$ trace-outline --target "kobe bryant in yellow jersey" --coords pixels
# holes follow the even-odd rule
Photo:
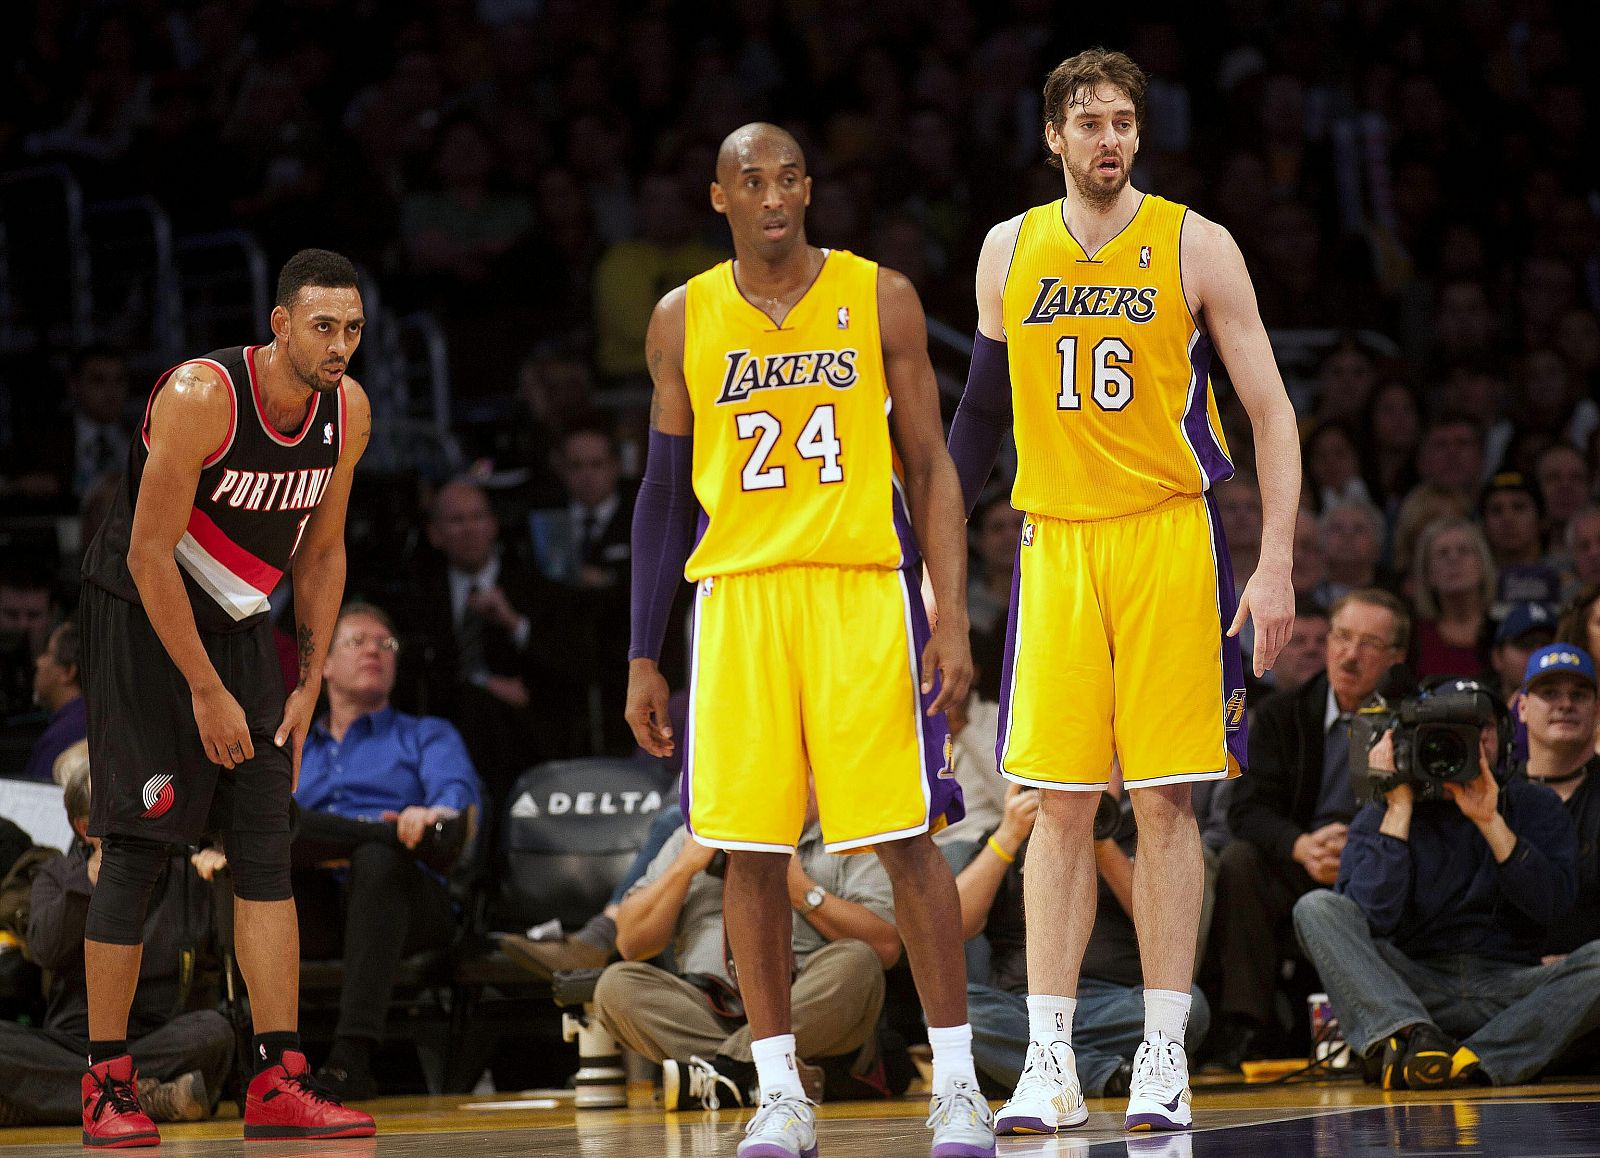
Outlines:
[[[1026,880],[1030,1045],[1017,1091],[996,1118],[999,1132],[1054,1130],[1083,1121],[1081,1091],[1070,1058],[1074,994],[1095,907],[1094,813],[1116,763],[1131,794],[1140,837],[1132,901],[1144,972],[1145,1036],[1134,1060],[1127,1129],[1189,1129],[1191,1121],[1185,1039],[1204,874],[1201,844],[1191,805],[1192,783],[1238,776],[1246,754],[1244,686],[1237,632],[1253,617],[1255,674],[1269,668],[1292,630],[1291,547],[1301,476],[1296,428],[1240,250],[1224,228],[1128,183],[1145,113],[1145,76],[1127,55],[1096,48],[1072,57],[1052,70],[1043,89],[1044,133],[1052,164],[1064,168],[1064,196],[993,227],[981,251],[976,278],[979,321],[968,381],[949,444],[970,508],[990,475],[1004,430],[1013,426],[1018,460],[1011,501],[1023,514],[1004,660],[996,762],[1006,778],[1044,791],[1028,855]],[[1207,373],[1214,354],[1222,359],[1252,422],[1264,517],[1259,567],[1237,598],[1211,488],[1234,473]]]
[[[948,756],[944,709],[964,701],[971,678],[960,484],[944,443],[921,303],[907,278],[851,253],[808,245],[804,222],[812,184],[795,138],[776,126],[757,123],[739,128],[721,144],[710,202],[731,228],[735,257],[665,295],[653,313],[645,344],[654,389],[649,452],[633,525],[633,614],[627,718],[641,747],[662,756],[683,742],[681,806],[697,844],[727,851],[723,918],[749,1023],[762,1103],[738,1154],[776,1158],[816,1154],[814,1114],[799,1081],[790,1002],[792,922],[804,919],[828,940],[864,934],[862,922],[882,919],[831,894],[790,867],[813,793],[824,842],[831,853],[875,851],[892,881],[896,921],[923,1000],[934,1051],[933,1155],[993,1155],[992,1121],[973,1069],[958,895],[949,867],[929,836],[964,810]],[[679,577],[696,583],[687,735],[673,737],[657,657]],[[923,556],[937,604],[931,628],[919,595]]]

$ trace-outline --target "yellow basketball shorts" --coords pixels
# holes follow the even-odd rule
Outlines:
[[[1003,667],[996,763],[1007,779],[1035,787],[1098,791],[1107,785],[1114,756],[1128,788],[1238,776],[1246,760],[1245,698],[1239,641],[1224,636],[1237,608],[1232,571],[1215,506],[1208,496],[1175,498],[1151,510],[1104,521],[1067,521],[1027,513],[1019,541]]]
[[[925,613],[910,572],[883,569],[795,566],[706,578],[697,587],[688,727],[682,778],[682,803],[691,834],[702,844],[726,849],[783,852],[794,849],[807,819],[808,773],[813,782],[827,850],[844,853],[938,828],[964,815],[958,785],[947,762],[945,718],[925,716],[938,687],[926,697],[920,693],[920,655],[929,633]]]

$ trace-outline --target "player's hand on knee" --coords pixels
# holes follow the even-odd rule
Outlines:
[[[214,763],[232,769],[254,756],[253,746],[243,710],[226,688],[219,684],[212,688],[194,692],[192,696],[194,714],[203,746],[208,758]]]
[[[668,684],[652,660],[637,659],[631,662],[625,712],[625,717],[639,746],[652,755],[660,757],[670,756],[674,750],[673,735],[668,708],[669,692]]]

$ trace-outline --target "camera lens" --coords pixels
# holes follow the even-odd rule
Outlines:
[[[1456,770],[1465,766],[1469,760],[1469,754],[1458,735],[1439,729],[1426,729],[1419,738],[1416,760],[1416,766],[1421,775],[1432,780],[1444,780],[1450,778]]]

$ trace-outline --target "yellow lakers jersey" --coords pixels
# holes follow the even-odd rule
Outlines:
[[[827,251],[819,276],[779,326],[741,294],[728,261],[687,282],[684,370],[694,414],[693,485],[708,521],[684,571],[689,580],[791,564],[816,564],[894,568],[902,562],[903,505],[899,500],[888,422],[889,396],[883,363],[877,306],[877,264],[844,251]]]
[[[1105,519],[1150,509],[1176,495],[1198,495],[1233,472],[1209,382],[1211,345],[1192,317],[1181,282],[1180,235],[1186,207],[1147,193],[1129,225],[1091,257],[1066,229],[1063,200],[1030,209],[1024,216],[1003,291],[1003,317],[1012,385],[1018,465],[1012,504],[1022,510],[1070,520]]]

